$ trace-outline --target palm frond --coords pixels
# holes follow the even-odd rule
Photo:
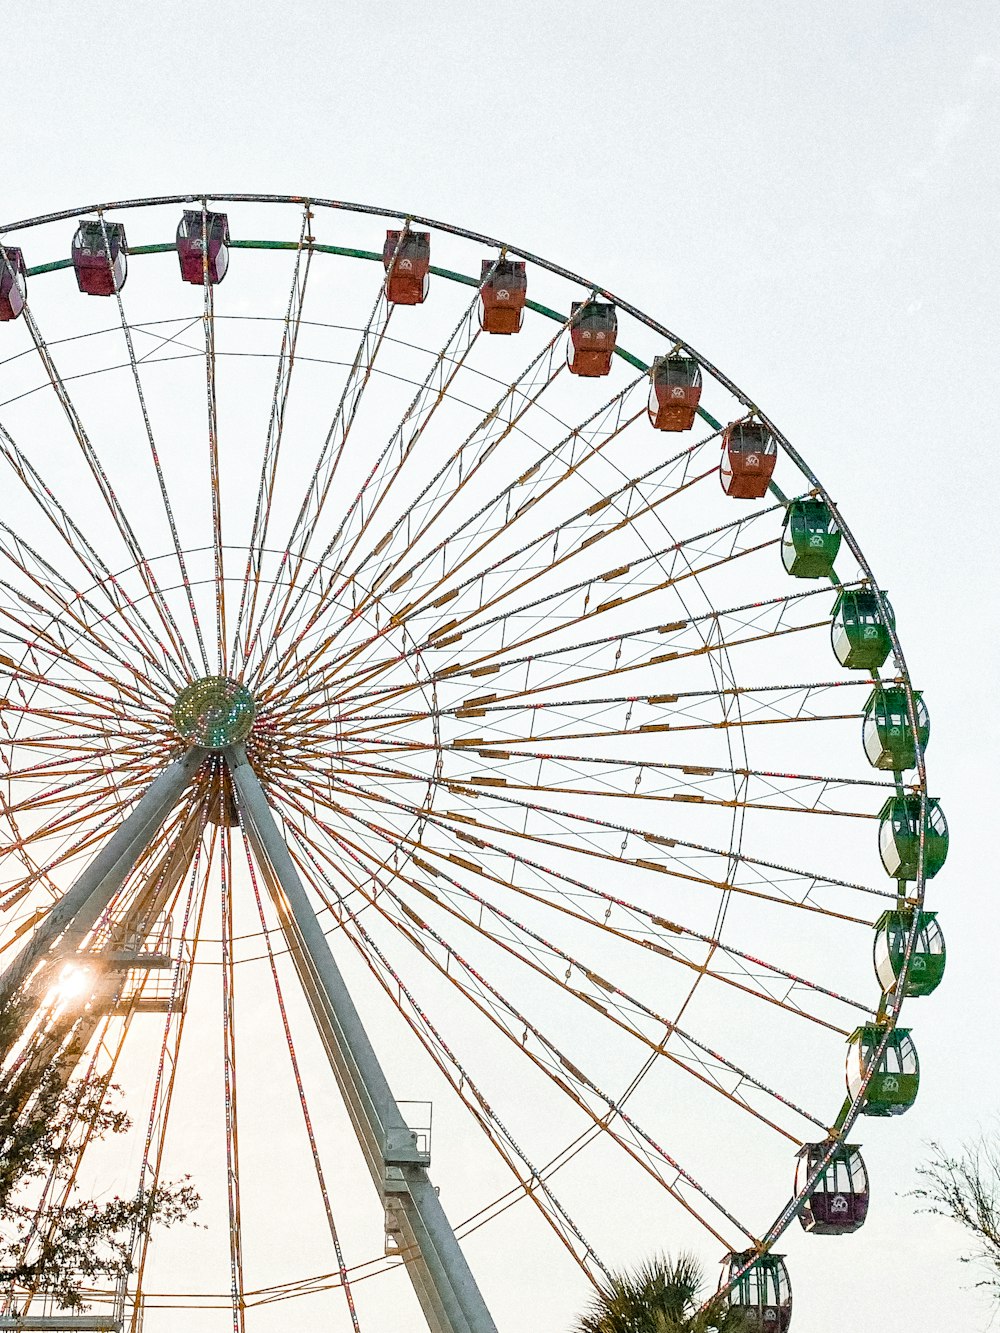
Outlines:
[[[616,1272],[605,1282],[589,1308],[578,1320],[570,1333],[740,1333],[747,1327],[744,1312],[723,1307],[701,1311],[705,1274],[699,1259],[688,1251],[675,1256],[655,1255],[636,1269]]]

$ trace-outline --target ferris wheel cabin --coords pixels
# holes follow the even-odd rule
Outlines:
[[[840,591],[834,606],[831,627],[831,640],[835,655],[842,666],[850,669],[871,670],[880,668],[887,659],[892,646],[889,629],[883,618],[881,607],[876,593],[868,588],[851,588]],[[890,621],[894,624],[894,617],[889,606]]]
[[[510,335],[518,332],[522,326],[527,287],[526,263],[522,261],[501,260],[495,263],[485,258],[482,262],[480,299],[480,323],[484,331],[490,334]]]
[[[387,300],[392,304],[405,305],[420,305],[426,298],[429,286],[430,252],[430,231],[404,231],[391,229],[387,231],[383,252],[383,263],[387,274],[386,289]]]
[[[875,1054],[885,1035],[885,1029],[875,1024],[858,1027],[850,1037],[846,1068],[847,1087],[852,1101],[860,1097],[865,1078],[872,1069],[861,1110],[864,1115],[886,1117],[902,1114],[915,1103],[919,1085],[919,1060],[908,1030],[895,1028],[888,1035],[884,1051],[875,1062]]]
[[[672,432],[684,431],[692,428],[701,396],[702,378],[700,366],[694,358],[678,355],[670,355],[655,358],[650,373],[651,382],[648,409],[649,418],[655,429]]]
[[[842,535],[830,505],[820,499],[799,499],[791,501],[787,509],[782,535],[781,550],[784,567],[790,575],[800,578],[828,578],[832,573],[835,560],[840,548]]]
[[[724,1259],[723,1285],[727,1284],[738,1273],[749,1264],[725,1298],[729,1306],[745,1313],[745,1327],[755,1333],[786,1333],[791,1324],[792,1296],[789,1275],[782,1255],[770,1253],[754,1258],[755,1251],[733,1252]]]
[[[931,994],[943,979],[946,963],[945,940],[935,912],[918,911],[916,915],[916,934],[903,998],[921,997]],[[914,922],[914,910],[898,910],[884,912],[877,922],[874,946],[874,964],[877,977],[884,993],[894,992],[903,968],[907,944]]]
[[[921,835],[921,797],[915,794],[888,797],[880,812],[879,849],[885,872],[896,880],[917,880]],[[924,857],[924,874],[927,879],[934,877],[945,863],[949,845],[949,835],[946,821],[938,799],[927,797],[923,825]]]
[[[724,429],[722,440],[722,458],[720,466],[720,479],[724,492],[732,498],[747,499],[760,499],[766,494],[776,463],[777,447],[775,438],[763,423],[744,420],[732,423]]]
[[[907,693],[903,687],[877,685],[865,703],[862,733],[865,752],[873,767],[880,770],[902,772],[916,767],[918,748],[922,754],[928,744],[930,727],[928,710],[919,691],[912,691],[917,724],[917,736],[915,741],[910,723]]]
[[[4,253],[0,255],[0,321],[9,321],[18,318],[23,311],[26,298],[27,276],[22,250],[16,247],[5,247]]]
[[[98,296],[110,296],[119,292],[124,285],[127,275],[127,244],[124,226],[119,223],[110,223],[99,221],[80,221],[72,243],[71,255],[79,289],[83,293]]]
[[[617,314],[613,304],[591,300],[584,302],[572,302],[571,309],[570,345],[568,351],[568,367],[571,373],[585,377],[597,377],[609,375],[617,337]]]
[[[179,260],[182,280],[193,285],[202,285],[206,280],[213,285],[222,281],[228,268],[230,235],[227,214],[186,210],[178,227],[175,242]]]
[[[868,1173],[858,1147],[844,1144],[837,1147],[827,1165],[814,1183],[799,1213],[799,1219],[803,1229],[817,1235],[840,1235],[853,1233],[863,1225],[868,1212],[870,1192]],[[795,1182],[796,1194],[803,1190],[829,1149],[829,1142],[805,1143],[799,1151]]]

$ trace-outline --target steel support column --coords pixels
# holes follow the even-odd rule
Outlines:
[[[498,1333],[424,1166],[422,1157],[395,1100],[263,790],[241,745],[224,751],[239,799],[240,817],[248,829],[255,852],[266,858],[265,870],[312,1011],[381,1198],[398,1214],[405,1243],[407,1268],[432,1333]]]
[[[208,752],[193,746],[186,754],[163,770],[148,787],[130,813],[36,929],[28,942],[0,978],[0,1002],[6,1001],[28,976],[36,964],[44,955],[57,951],[62,953],[75,951],[95,924],[153,839]]]
[[[69,1314],[46,1316],[0,1316],[0,1330],[20,1330],[25,1333],[29,1330],[48,1330],[52,1333],[113,1333],[122,1333],[122,1320],[116,1316],[89,1315],[77,1316]]]

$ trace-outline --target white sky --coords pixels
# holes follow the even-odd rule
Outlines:
[[[903,1195],[931,1137],[955,1145],[991,1120],[1000,1102],[996,1044],[997,875],[995,867],[998,637],[995,428],[1000,192],[997,174],[1000,9],[994,0],[851,0],[833,7],[814,0],[702,0],[698,3],[395,4],[265,3],[74,5],[43,0],[4,13],[3,214],[9,220],[104,199],[204,190],[309,193],[409,210],[505,238],[596,279],[678,330],[755,397],[823,477],[892,597],[914,683],[925,691],[934,724],[927,771],[952,825],[952,856],[928,896],[948,934],[949,972],[940,992],[908,1009],[924,1071],[919,1101],[902,1121],[862,1128],[879,1150],[872,1218],[856,1239],[810,1243],[796,1267],[797,1333],[837,1333],[848,1325],[894,1333],[920,1326],[961,1333],[986,1325],[987,1314],[949,1228],[916,1215]]]

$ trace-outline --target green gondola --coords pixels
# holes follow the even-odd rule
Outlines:
[[[792,501],[787,508],[781,543],[782,558],[786,571],[793,576],[803,578],[822,578],[830,576],[841,544],[842,534],[836,523],[831,507],[824,501],[816,499],[798,499]]]
[[[864,705],[863,744],[869,762],[877,769],[900,772],[915,768],[917,761],[917,744],[923,754],[929,739],[929,715],[920,692],[914,691],[913,696],[917,722],[917,740],[915,741],[911,727],[906,692],[903,687],[877,685]]]
[[[888,798],[880,811],[879,848],[882,861],[887,873],[895,880],[917,880],[920,836],[920,796],[915,794],[893,796]],[[929,879],[936,875],[946,861],[949,844],[949,835],[946,821],[937,799],[927,797],[924,824],[925,878]]]
[[[896,1028],[889,1034],[884,1051],[875,1066],[866,1090],[862,1107],[862,1114],[882,1117],[902,1114],[915,1102],[919,1085],[919,1060],[908,1030]],[[872,1065],[874,1054],[885,1034],[884,1029],[876,1025],[864,1025],[850,1035],[847,1062],[847,1085],[852,1101],[860,1095],[863,1081]]]
[[[745,1265],[749,1264],[726,1297],[727,1304],[745,1313],[745,1328],[766,1333],[785,1333],[790,1326],[792,1309],[792,1295],[790,1281],[783,1254],[767,1253],[754,1258],[754,1251],[731,1252],[724,1260],[723,1283],[728,1283]]]
[[[831,627],[831,642],[838,661],[847,668],[872,670],[881,667],[888,656],[892,646],[889,630],[883,618],[878,598],[873,590],[866,588],[851,588],[840,591],[834,606]],[[894,615],[889,607],[890,622],[894,625]]]
[[[937,988],[943,978],[946,962],[946,949],[943,933],[936,919],[937,913],[920,911],[917,915],[917,930],[904,997],[909,998],[929,995]],[[874,949],[875,972],[884,993],[888,993],[893,990],[902,970],[907,940],[913,923],[913,910],[884,912],[877,922]]]

